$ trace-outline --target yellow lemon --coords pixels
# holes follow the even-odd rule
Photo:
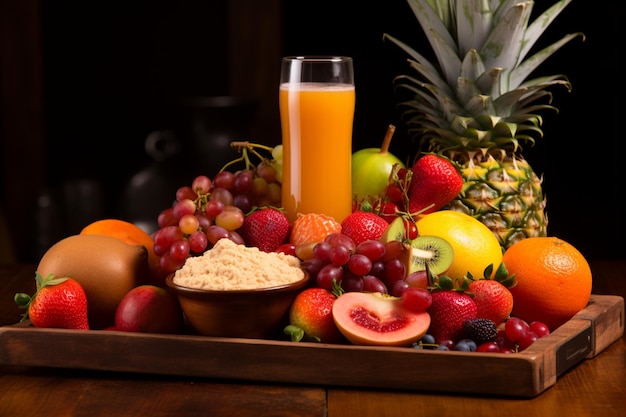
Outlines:
[[[469,272],[475,277],[482,277],[487,266],[493,263],[494,273],[502,261],[503,254],[499,242],[489,228],[478,220],[466,214],[450,210],[441,210],[423,216],[416,222],[419,236],[438,236],[448,241],[453,248],[454,252],[453,262],[445,274],[454,279],[462,278]]]

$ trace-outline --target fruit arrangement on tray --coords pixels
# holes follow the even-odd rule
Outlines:
[[[189,331],[181,305],[165,283],[168,276],[186,267],[190,258],[203,256],[223,239],[298,261],[309,277],[309,283],[295,296],[275,336],[297,343],[303,341],[361,345],[399,346],[408,348],[512,353],[522,351],[572,318],[589,303],[593,276],[586,260],[574,246],[549,234],[540,177],[536,175],[521,153],[521,143],[532,143],[541,133],[539,112],[551,108],[549,87],[571,85],[563,75],[527,78],[544,59],[580,34],[572,34],[527,58],[540,34],[570,1],[560,0],[529,25],[533,2],[491,1],[489,11],[481,9],[484,2],[408,0],[435,51],[438,63],[431,63],[405,43],[385,33],[385,39],[407,52],[413,74],[396,77],[398,90],[409,94],[400,103],[409,133],[421,144],[407,165],[386,150],[393,130],[392,125],[382,148],[355,151],[352,158],[353,212],[344,219],[334,219],[321,213],[302,213],[291,223],[281,209],[282,146],[271,147],[247,142],[232,143],[242,154],[211,178],[201,173],[189,184],[182,184],[172,197],[175,202],[158,216],[159,230],[151,235],[123,219],[103,219],[85,226],[82,232],[58,242],[45,253],[37,268],[37,294],[16,294],[15,300],[34,326],[175,334]],[[483,19],[486,25],[471,25],[472,19]]]

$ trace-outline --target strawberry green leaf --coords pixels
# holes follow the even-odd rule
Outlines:
[[[484,278],[491,277],[493,273],[494,266],[493,264],[489,264],[485,269],[484,271],[484,275],[482,276],[486,277]]]
[[[300,342],[304,337],[304,330],[297,326],[293,325],[287,325],[283,330],[286,335],[290,336],[292,342]]]
[[[282,332],[290,336],[292,342],[310,341],[313,342],[321,342],[321,339],[319,337],[311,336],[307,336],[304,330],[297,326],[293,325],[287,325]]]
[[[19,308],[27,308],[31,300],[31,296],[25,293],[16,293],[14,297],[14,301],[15,301]]]

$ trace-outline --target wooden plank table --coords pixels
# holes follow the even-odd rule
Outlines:
[[[364,416],[405,415],[418,416],[498,413],[509,416],[538,416],[570,413],[579,416],[622,416],[626,407],[626,336],[622,337],[592,359],[585,360],[559,377],[555,385],[536,397],[528,399],[486,395],[465,395],[406,392],[396,389],[357,389],[297,384],[280,384],[221,380],[195,377],[150,375],[131,373],[0,365],[0,417],[44,413],[49,416],[73,415],[108,416],[211,415],[264,416]],[[20,310],[16,308],[12,298],[15,292],[32,292],[34,288],[34,267],[27,265],[0,265],[0,325],[10,325],[19,321]],[[626,296],[626,260],[592,261],[594,276],[594,294]],[[42,355],[46,354],[46,347],[42,346]],[[454,379],[455,373],[451,372],[449,378]]]

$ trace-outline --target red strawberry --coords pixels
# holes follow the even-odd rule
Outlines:
[[[412,167],[412,177],[408,192],[409,202],[409,213],[415,213],[419,212],[432,204],[433,206],[422,212],[422,214],[430,213],[438,210],[457,197],[461,190],[464,182],[462,177],[457,169],[449,160],[435,154],[428,154],[419,158]]]
[[[494,322],[497,326],[503,322],[511,313],[513,305],[513,296],[507,287],[503,284],[495,280],[489,279],[480,279],[471,282],[468,287],[467,292],[473,294],[473,298],[477,305],[477,317],[489,319]]]
[[[372,212],[364,211],[355,211],[346,217],[341,224],[341,233],[350,237],[356,245],[367,240],[376,240],[381,237],[389,225],[389,223],[382,217]]]
[[[26,308],[27,312],[22,315],[22,321],[29,317],[34,327],[47,328],[58,328],[88,330],[87,299],[83,287],[75,280],[68,277],[56,278],[50,273],[45,279],[37,271],[36,276],[37,290],[32,297],[23,293],[15,294],[15,300],[20,308]]]
[[[279,246],[286,242],[289,232],[290,224],[286,215],[283,211],[273,208],[268,207],[258,209],[247,215],[242,226],[239,230],[239,233],[245,241],[247,245],[256,247],[265,252],[273,252],[277,250]]]
[[[313,340],[328,343],[337,343],[343,340],[343,337],[335,324],[332,314],[332,308],[335,301],[336,297],[331,291],[318,287],[312,287],[305,290],[298,294],[291,306],[289,314],[289,325],[285,327],[284,332],[291,336],[291,340],[297,342],[303,340]]]
[[[464,334],[463,323],[469,319],[473,319],[477,317],[477,306],[473,299],[468,295],[461,292],[450,290],[442,290],[432,292],[432,303],[428,311],[431,318],[431,323],[428,333],[432,335],[437,343],[447,340],[451,340],[456,343]]]

